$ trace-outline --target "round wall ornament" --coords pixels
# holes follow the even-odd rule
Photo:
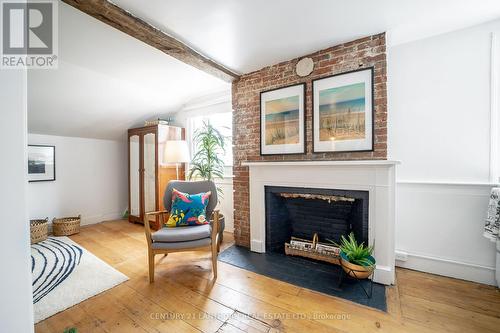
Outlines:
[[[308,57],[306,57],[299,60],[296,65],[296,74],[301,77],[305,77],[309,75],[310,75],[313,70],[314,66],[313,60]]]

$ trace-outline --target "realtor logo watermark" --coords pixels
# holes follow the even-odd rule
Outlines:
[[[58,53],[58,36],[57,32],[58,24],[57,20],[58,16],[58,5],[57,0],[53,0],[13,1],[3,0],[1,3],[1,26],[2,30],[1,37],[1,59],[0,68],[5,69],[28,68],[57,68],[58,62],[57,51]]]

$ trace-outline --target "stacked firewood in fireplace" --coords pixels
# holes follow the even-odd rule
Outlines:
[[[318,240],[318,235],[319,234],[315,233],[313,239],[309,240],[293,237],[291,238],[290,243],[285,243],[285,254],[293,256],[299,256],[322,261],[329,262],[335,264],[339,264],[340,249],[332,244],[320,243]]]

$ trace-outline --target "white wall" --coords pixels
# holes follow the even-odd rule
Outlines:
[[[493,244],[482,237],[485,215],[491,186],[490,175],[498,175],[499,169],[490,170],[490,159],[497,160],[500,152],[495,151],[490,155],[491,138],[490,117],[491,32],[500,30],[500,20],[475,27],[388,48],[388,117],[389,158],[403,161],[398,170],[398,182],[396,232],[396,249],[402,255],[408,254],[408,261],[397,261],[400,266],[486,283],[494,284],[495,249]]]
[[[234,216],[233,193],[233,182],[231,177],[227,177],[222,180],[215,180],[216,184],[221,188],[223,192],[223,196],[219,203],[218,208],[220,212],[224,214],[225,218],[225,231],[233,233],[234,229]]]
[[[177,110],[188,99],[205,94],[214,89],[230,89],[230,84],[167,55],[161,51],[63,2],[58,0],[58,70],[28,70],[29,132],[66,136],[71,136],[117,140],[123,137],[125,129],[142,126],[145,120],[155,119],[160,115]]]
[[[2,266],[2,274],[0,274],[0,332],[20,332],[27,333],[33,331],[33,313],[32,298],[29,235],[29,224],[27,220],[26,205],[27,172],[26,145],[26,130],[27,126],[26,113],[26,71],[18,70],[0,70],[0,139],[2,156],[0,166],[0,182],[1,186],[0,199],[0,211],[2,212],[0,240],[0,262]]]
[[[57,217],[82,215],[82,224],[90,224],[108,220],[120,218],[128,205],[128,181],[127,148],[126,142],[33,134],[29,134],[28,139],[29,144],[44,144],[56,146],[56,181],[29,183],[28,188],[29,217],[34,218]]]

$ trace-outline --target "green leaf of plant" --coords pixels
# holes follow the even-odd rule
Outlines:
[[[341,249],[342,252],[346,255],[350,262],[356,264],[364,266],[372,266],[375,264],[370,258],[373,253],[373,246],[366,247],[363,242],[360,245],[356,240],[353,232],[351,232],[347,238],[343,235],[341,237],[340,245],[331,240],[327,240],[334,244]]]
[[[203,122],[203,126],[196,130],[193,136],[193,141],[196,148],[196,152],[193,157],[190,165],[190,169],[188,175],[188,179],[192,179],[196,177],[212,181],[217,178],[224,179],[224,162],[222,157],[225,152],[226,137],[221,134],[219,130],[214,127],[208,122]],[[222,190],[218,186],[217,191],[222,194]]]

